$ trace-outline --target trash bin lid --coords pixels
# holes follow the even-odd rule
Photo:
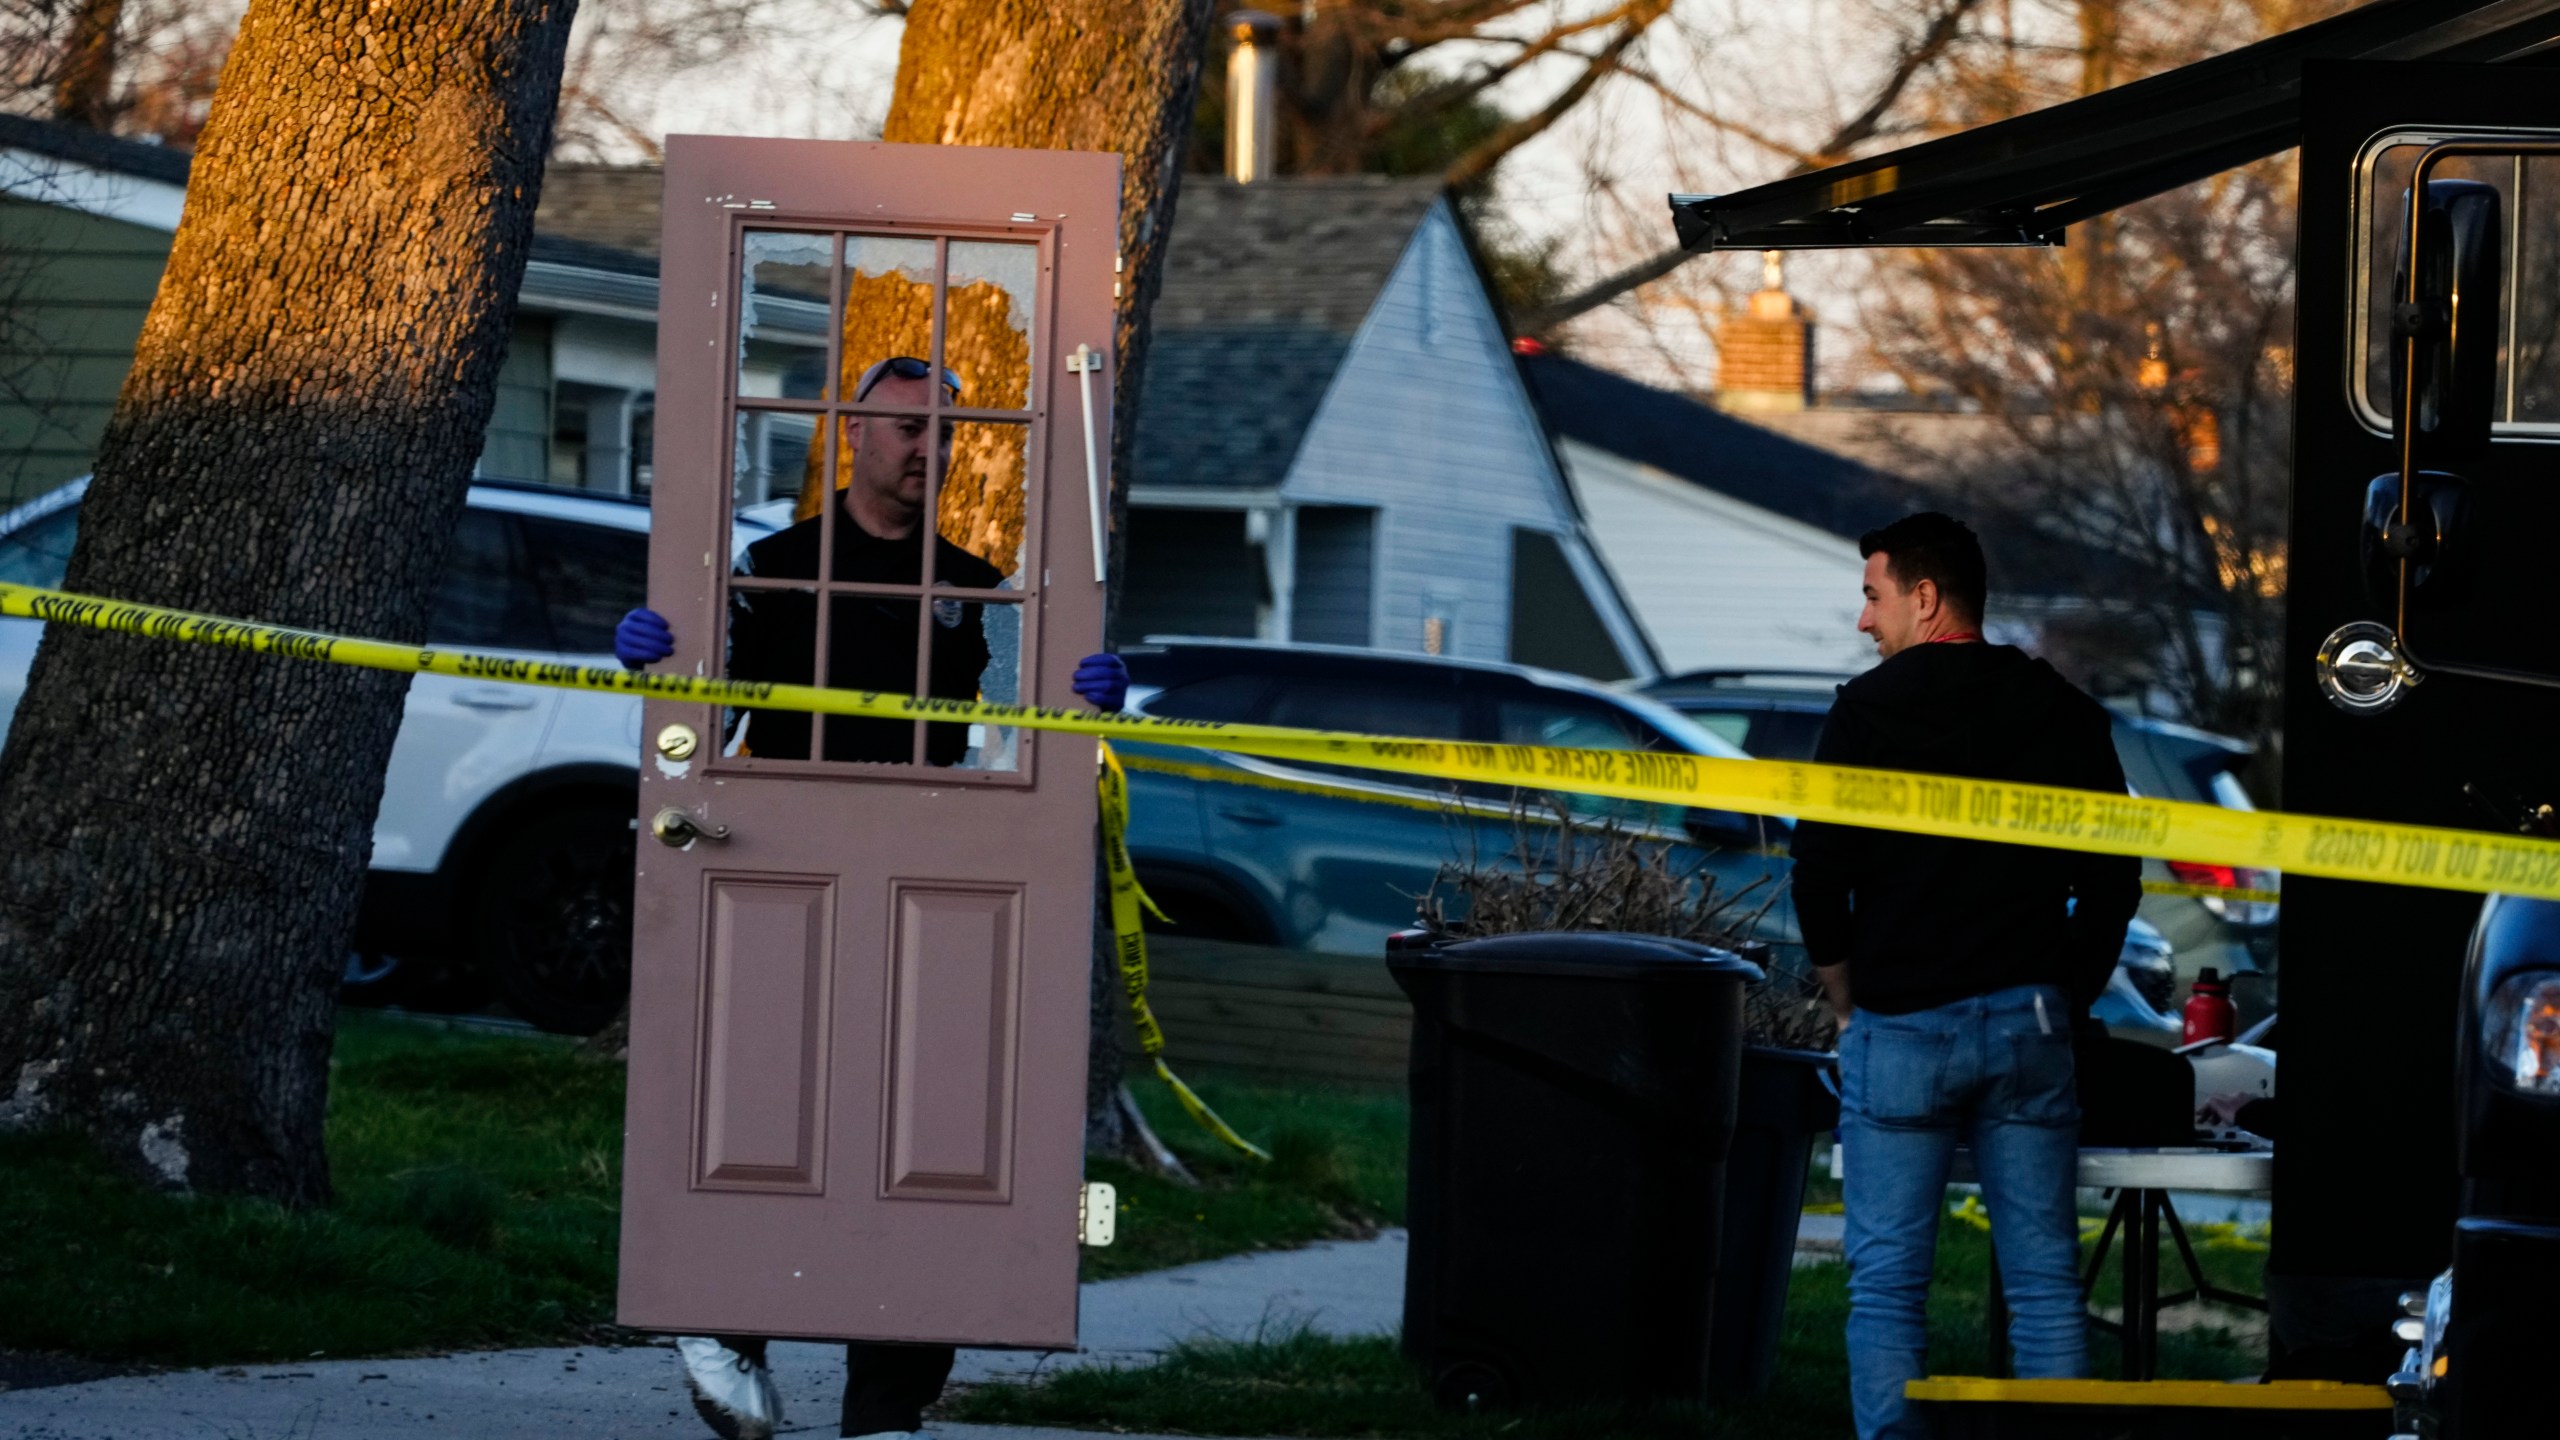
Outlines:
[[[1389,968],[1617,978],[1636,976],[1733,976],[1752,983],[1764,977],[1761,968],[1721,948],[1700,942],[1653,935],[1582,931],[1515,934],[1389,952]]]

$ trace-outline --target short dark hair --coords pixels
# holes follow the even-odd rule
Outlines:
[[[1935,583],[1943,602],[1951,609],[1976,622],[1982,618],[1987,594],[1987,567],[1976,533],[1962,522],[1940,512],[1928,511],[1909,515],[1861,535],[1857,544],[1862,559],[1881,552],[1888,557],[1888,572],[1906,590],[1925,580]]]

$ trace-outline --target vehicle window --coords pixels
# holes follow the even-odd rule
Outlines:
[[[0,582],[49,589],[61,586],[76,535],[79,509],[76,505],[58,510],[24,526],[0,540]]]
[[[517,518],[530,574],[547,615],[554,642],[563,652],[610,653],[614,628],[624,613],[645,603],[648,539],[642,532],[527,516]]]
[[[1419,738],[1464,739],[1464,696],[1449,688],[1330,680],[1276,680],[1267,720],[1271,725]]]
[[[1227,674],[1169,687],[1144,703],[1145,713],[1159,717],[1233,723],[1254,723],[1270,682],[1263,676]]]
[[[1763,712],[1754,719],[1749,738],[1741,747],[1756,758],[1793,761],[1811,761],[1815,755],[1827,713],[1774,709]]]
[[[2447,158],[2431,172],[2437,178],[2475,180],[2497,188],[2509,229],[2505,256],[2507,309],[2500,317],[2502,337],[2497,368],[2495,422],[2499,430],[2560,425],[2560,273],[2560,157],[2491,156]],[[2355,390],[2370,424],[2386,429],[2390,412],[2391,280],[2402,238],[2404,196],[2428,137],[2395,136],[2371,156],[2362,196],[2365,293],[2357,323],[2363,351]]]
[[[1497,732],[1502,743],[1605,750],[1666,748],[1661,739],[1611,707],[1585,702],[1539,698],[1518,698],[1499,701],[1496,710]],[[1677,826],[1678,808],[1600,796],[1559,793],[1556,797],[1574,817],[1596,821],[1613,820],[1640,827]]]
[[[1730,744],[1756,754],[1747,742],[1754,716],[1748,711],[1717,711],[1683,708],[1682,712],[1702,728]]]
[[[1604,707],[1536,699],[1504,699],[1497,704],[1497,732],[1501,743],[1596,749],[1652,748],[1641,744],[1627,724],[1624,717]]]
[[[429,644],[545,651],[555,649],[553,637],[522,557],[522,544],[512,517],[491,511],[466,509],[455,533],[429,626]]]

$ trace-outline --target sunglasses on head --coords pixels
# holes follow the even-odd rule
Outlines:
[[[933,374],[933,367],[925,360],[910,356],[893,356],[875,363],[861,375],[853,398],[859,402],[886,375],[906,380],[922,380]],[[941,371],[942,382],[954,397],[961,395],[963,387],[954,373],[947,368]]]

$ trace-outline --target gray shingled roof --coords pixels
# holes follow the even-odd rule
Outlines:
[[[69,163],[182,186],[188,181],[190,154],[151,143],[121,139],[90,130],[27,116],[0,114],[0,146],[46,155]]]
[[[1181,190],[1145,369],[1134,448],[1133,481],[1149,486],[1275,486],[1281,481],[1352,339],[1428,211],[1442,195],[1437,181],[1369,177],[1285,179],[1242,186],[1211,176],[1188,176]]]
[[[536,231],[641,256],[656,257],[659,251],[664,172],[655,167],[554,163],[546,168],[536,212]]]

